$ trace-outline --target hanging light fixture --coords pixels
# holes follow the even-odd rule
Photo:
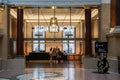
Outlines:
[[[55,6],[52,7],[52,8],[54,11],[53,15],[54,13],[53,17],[50,18],[50,19],[49,32],[59,32],[59,27],[57,19],[55,16]]]
[[[71,32],[71,29],[70,32],[69,32],[66,34],[65,34],[68,38],[68,54],[70,51],[69,47],[70,48],[69,44],[69,40],[70,36],[74,36],[73,35]],[[70,8],[70,28],[71,26],[71,6]]]
[[[39,21],[40,17],[39,13],[40,15],[39,10],[40,7],[38,7],[38,20],[37,33],[36,32],[35,36],[39,36],[39,37],[44,35],[41,33],[40,34],[40,29],[39,31],[40,28],[39,22],[40,20]]]
[[[69,27],[72,27],[71,22],[71,7],[69,8],[70,10],[69,9],[70,13],[69,11],[70,14],[70,22]],[[66,33],[65,36],[72,36],[74,35],[70,32],[71,33]]]

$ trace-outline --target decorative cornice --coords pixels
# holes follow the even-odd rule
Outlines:
[[[101,0],[3,0],[3,2],[7,2],[7,4],[12,5],[26,5],[39,6],[54,6],[52,5],[57,6],[74,6],[87,5],[85,4],[90,5],[97,5],[101,4]]]
[[[118,37],[119,36],[120,38],[120,26],[115,26],[111,31],[110,33],[106,35],[107,39],[109,37]]]
[[[57,40],[55,41],[64,40],[68,40],[68,38],[24,38],[25,41],[36,40]],[[85,40],[85,38],[69,38],[69,40]],[[92,38],[92,40],[98,40],[98,38]],[[11,38],[11,40],[16,40],[16,38]]]
[[[107,34],[106,36],[107,38],[112,37],[120,37],[120,33],[113,33],[111,34]]]

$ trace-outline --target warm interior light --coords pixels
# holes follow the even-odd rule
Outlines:
[[[52,17],[50,20],[50,26],[54,25],[58,26],[57,18],[56,17]]]
[[[55,9],[55,6],[52,6],[52,9]]]
[[[0,11],[3,11],[4,9],[5,8],[1,8],[0,6]]]
[[[50,18],[50,22],[49,29],[50,32],[59,32],[59,28],[57,18],[55,16],[55,6],[52,6],[52,9],[54,9],[54,13],[53,17]]]

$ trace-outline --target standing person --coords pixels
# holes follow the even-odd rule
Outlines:
[[[66,51],[63,51],[63,60],[66,61],[67,61],[67,55]]]
[[[67,55],[66,51],[63,51],[63,55]]]
[[[61,50],[60,52],[60,48],[57,48],[56,51],[58,63],[59,63],[62,57],[63,56]]]
[[[49,53],[50,55],[50,60],[52,60],[52,53],[53,51],[51,46]]]
[[[52,59],[54,62],[55,63],[56,63],[57,57],[56,48],[53,48],[52,55]]]

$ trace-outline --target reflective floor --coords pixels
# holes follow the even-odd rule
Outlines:
[[[72,61],[70,62],[68,63],[70,64],[65,65],[65,63],[57,63],[53,64],[55,63],[51,64],[47,63],[48,64],[42,63],[35,63],[31,62],[33,63],[28,63],[25,69],[23,70],[17,70],[1,71],[0,74],[0,80],[120,80],[120,74],[114,73],[109,72],[108,74],[99,74],[95,71],[97,70],[92,69],[94,70],[90,69],[85,69],[78,64],[80,62],[78,61]],[[59,65],[60,66],[55,66],[55,65]]]
[[[83,67],[83,63],[82,65],[80,61],[62,61],[58,62],[58,61],[50,63],[51,62],[43,62],[35,61],[31,61],[26,63],[26,68],[82,68]]]

